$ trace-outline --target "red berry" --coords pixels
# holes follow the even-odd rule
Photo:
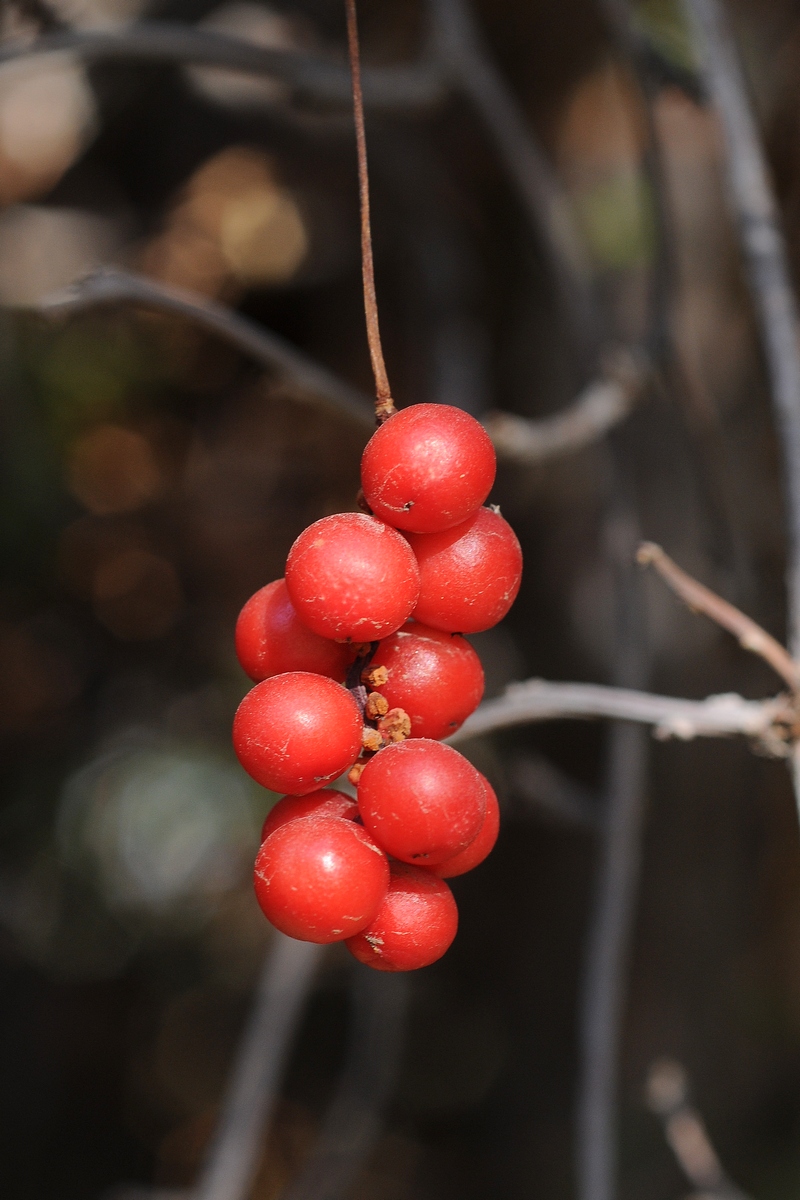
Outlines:
[[[441,957],[450,946],[457,932],[458,918],[457,906],[449,887],[433,873],[400,863],[392,863],[389,889],[377,914],[369,925],[346,942],[348,949],[361,962],[377,970],[390,971],[414,970],[431,964]]]
[[[466,759],[451,747],[426,739],[411,739],[384,747],[366,765],[358,782],[358,803],[363,823],[376,842],[392,856],[405,862],[426,865],[443,862],[467,847],[480,830],[486,812],[486,791],[479,773]]]
[[[289,671],[306,671],[330,677],[341,683],[345,679],[349,656],[345,647],[313,632],[300,621],[292,605],[284,579],[279,579],[261,588],[246,602],[238,617],[235,634],[236,653],[243,670],[256,682]]]
[[[314,815],[329,815],[354,820],[360,815],[356,801],[349,796],[335,789],[323,789],[300,796],[287,795],[278,801],[268,813],[263,824],[260,839],[262,843],[273,832],[288,821]]]
[[[260,784],[277,792],[302,795],[315,791],[340,775],[352,765],[361,750],[363,722],[354,698],[344,687],[325,677],[305,672],[293,672],[276,676],[257,684],[243,699],[234,718],[233,741],[236,754],[245,770]]]
[[[500,514],[489,508],[482,508],[461,525],[441,533],[407,535],[418,559],[421,580],[420,595],[413,617],[420,622],[442,630],[474,633],[489,629],[506,615],[518,593],[522,569],[522,555],[518,540],[510,526]]]
[[[361,467],[362,488],[368,504],[377,517],[403,530],[425,533],[445,530],[466,519],[485,501],[495,479],[496,457],[489,435],[473,417],[452,405],[416,404],[395,414],[375,432],[364,450]]]
[[[411,736],[416,738],[442,739],[455,732],[480,703],[484,688],[484,674],[479,657],[471,645],[459,634],[448,633],[414,622],[409,622],[400,630],[381,642],[371,662],[371,667],[384,666],[388,671],[388,682],[379,688],[390,708],[401,707],[411,719]]]
[[[433,873],[443,879],[459,876],[471,870],[485,860],[495,845],[499,832],[500,813],[496,795],[488,780],[481,775],[485,787],[487,800],[486,813],[483,824],[477,836],[467,848],[452,858],[430,868]]]
[[[263,843],[256,858],[254,881],[257,900],[268,920],[282,932],[298,939],[320,943],[339,941],[351,936],[369,924],[379,911],[389,883],[388,861],[361,826],[336,816],[318,815],[287,822],[272,833]]]
[[[292,602],[301,620],[318,635],[342,641],[368,642],[384,637],[398,629],[410,615],[419,594],[419,573],[414,555],[405,539],[392,528],[373,517],[355,513],[341,513],[322,518],[311,525],[296,539],[287,558],[286,581]]]

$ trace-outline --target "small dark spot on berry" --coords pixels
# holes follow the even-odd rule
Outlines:
[[[415,503],[413,500],[409,500],[404,505],[402,510],[407,511],[413,507]]]

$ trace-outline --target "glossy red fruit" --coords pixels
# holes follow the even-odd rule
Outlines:
[[[431,872],[400,863],[392,863],[389,889],[375,917],[363,931],[347,940],[346,945],[355,958],[374,969],[386,971],[404,971],[422,968],[440,959],[454,940],[458,925],[458,913],[455,900],[447,884]]]
[[[455,732],[480,703],[484,688],[484,674],[479,657],[471,645],[459,634],[449,633],[410,621],[400,630],[381,641],[371,663],[371,667],[384,666],[388,671],[388,682],[379,689],[391,708],[401,707],[411,719],[411,737],[416,738],[442,739]]]
[[[322,789],[302,796],[288,795],[281,798],[268,813],[263,824],[260,839],[262,843],[273,832],[288,821],[311,816],[321,815],[336,816],[354,821],[359,815],[357,802],[349,796],[335,789]]]
[[[389,861],[361,826],[337,816],[317,815],[287,822],[274,831],[263,843],[256,858],[254,880],[257,900],[268,920],[283,933],[301,940],[324,943],[343,940],[367,926],[375,917],[386,894],[389,881]]]
[[[378,845],[395,858],[418,865],[431,865],[445,861],[467,847],[480,831],[486,811],[486,791],[480,775],[472,765],[453,748],[429,739],[411,739],[382,748],[366,765],[358,782],[358,803],[363,823]]]
[[[421,582],[419,600],[412,616],[420,622],[442,630],[466,633],[476,633],[490,628],[506,615],[519,591],[522,569],[522,555],[519,543],[512,529],[500,514],[489,508],[482,508],[465,522],[442,533],[407,535],[419,563]]]
[[[461,875],[471,870],[486,859],[496,843],[499,832],[500,815],[497,797],[489,781],[481,775],[485,787],[487,800],[486,813],[483,824],[477,836],[467,848],[452,858],[429,869],[440,878],[447,879]]]
[[[452,405],[416,404],[395,414],[375,432],[364,450],[361,467],[362,486],[366,500],[375,515],[402,530],[425,533],[445,530],[466,519],[484,502],[494,482],[496,467],[495,451],[487,433],[475,418]]]
[[[327,676],[341,683],[345,680],[349,656],[344,646],[313,632],[300,621],[291,602],[284,578],[262,587],[245,603],[238,617],[235,633],[236,654],[243,670],[256,682],[278,674],[293,671],[305,671]]]
[[[363,723],[358,707],[350,692],[329,678],[309,673],[293,672],[276,676],[257,684],[243,699],[234,718],[233,731],[234,749],[243,767],[258,783],[276,792],[303,795],[317,790],[340,775],[352,765],[361,750]]]
[[[392,528],[373,517],[356,513],[340,513],[313,522],[295,541],[287,558],[286,581],[292,602],[301,620],[312,630],[321,636],[343,641],[366,642],[384,637],[398,629],[408,618],[419,596],[419,573],[415,557],[405,539]]]

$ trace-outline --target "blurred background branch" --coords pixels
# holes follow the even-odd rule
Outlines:
[[[302,95],[348,107],[352,101],[349,69],[345,64],[296,51],[263,48],[241,39],[168,21],[138,23],[120,30],[64,30],[46,34],[33,41],[24,41],[0,46],[0,65],[25,58],[69,51],[87,60],[134,60],[220,67],[245,73],[273,77],[286,83]],[[363,85],[365,104],[378,107],[405,110],[424,109],[441,101],[448,91],[442,69],[428,53],[419,63],[409,67],[365,68]]]
[[[38,306],[43,316],[59,319],[104,306],[132,305],[155,309],[187,318],[227,341],[265,367],[278,372],[302,390],[329,403],[337,410],[369,430],[374,426],[372,403],[368,397],[337,378],[281,338],[250,321],[230,308],[183,289],[156,282],[145,277],[110,267],[104,267],[60,292],[44,297]]]
[[[647,732],[630,722],[616,721],[611,725],[605,780],[605,812],[595,890],[587,941],[580,1009],[580,1061],[577,1108],[577,1175],[580,1200],[611,1200],[617,1193],[618,1165],[618,1107],[620,1048],[629,992],[629,964],[637,904],[648,758]],[[641,686],[648,680],[649,662],[641,585],[635,571],[634,554],[640,535],[629,475],[618,467],[616,485],[607,519],[604,539],[616,582],[616,634],[614,680],[621,686]]]
[[[572,405],[547,418],[535,420],[501,412],[489,412],[483,420],[500,456],[519,465],[532,465],[580,450],[602,438],[629,414],[644,392],[650,373],[642,357],[620,351],[608,356],[608,367],[603,377],[591,383],[581,392]]]
[[[748,96],[748,90],[724,7],[716,0],[685,0],[709,93],[720,122],[726,149],[725,166],[741,247],[767,365],[783,460],[788,544],[787,572],[789,647],[794,654],[800,644],[800,350],[798,346],[798,312],[778,208],[772,190],[766,158]]]
[[[276,931],[259,982],[251,1015],[238,1047],[216,1132],[210,1146],[209,1155],[194,1193],[198,1200],[244,1200],[250,1193],[260,1161],[268,1123],[276,1103],[294,1032],[298,1024],[324,950],[320,945],[296,941]]]
[[[694,1195],[713,1197],[717,1200],[747,1200],[746,1194],[728,1178],[710,1139],[701,1115],[689,1101],[689,1084],[686,1072],[680,1063],[671,1059],[659,1059],[651,1065],[647,1075],[646,1094],[648,1106],[662,1121],[665,1137],[683,1171],[695,1190]]]

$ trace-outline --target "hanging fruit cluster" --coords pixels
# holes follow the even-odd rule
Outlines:
[[[364,451],[361,474],[366,513],[340,513],[320,519],[299,535],[288,555],[285,578],[266,585],[244,605],[236,627],[236,649],[243,668],[257,682],[235,713],[234,748],[245,770],[264,787],[286,794],[268,814],[255,867],[256,896],[267,918],[288,936],[321,943],[344,941],[356,958],[380,970],[410,970],[441,957],[455,936],[458,910],[445,879],[468,871],[484,859],[496,841],[499,823],[497,800],[489,782],[457,751],[442,743],[481,702],[484,675],[478,656],[463,635],[489,629],[507,613],[519,589],[523,557],[515,534],[496,509],[482,507],[495,478],[495,454],[486,432],[474,418],[451,406],[422,404],[397,412],[378,428]],[[358,800],[326,785],[348,772]]]

